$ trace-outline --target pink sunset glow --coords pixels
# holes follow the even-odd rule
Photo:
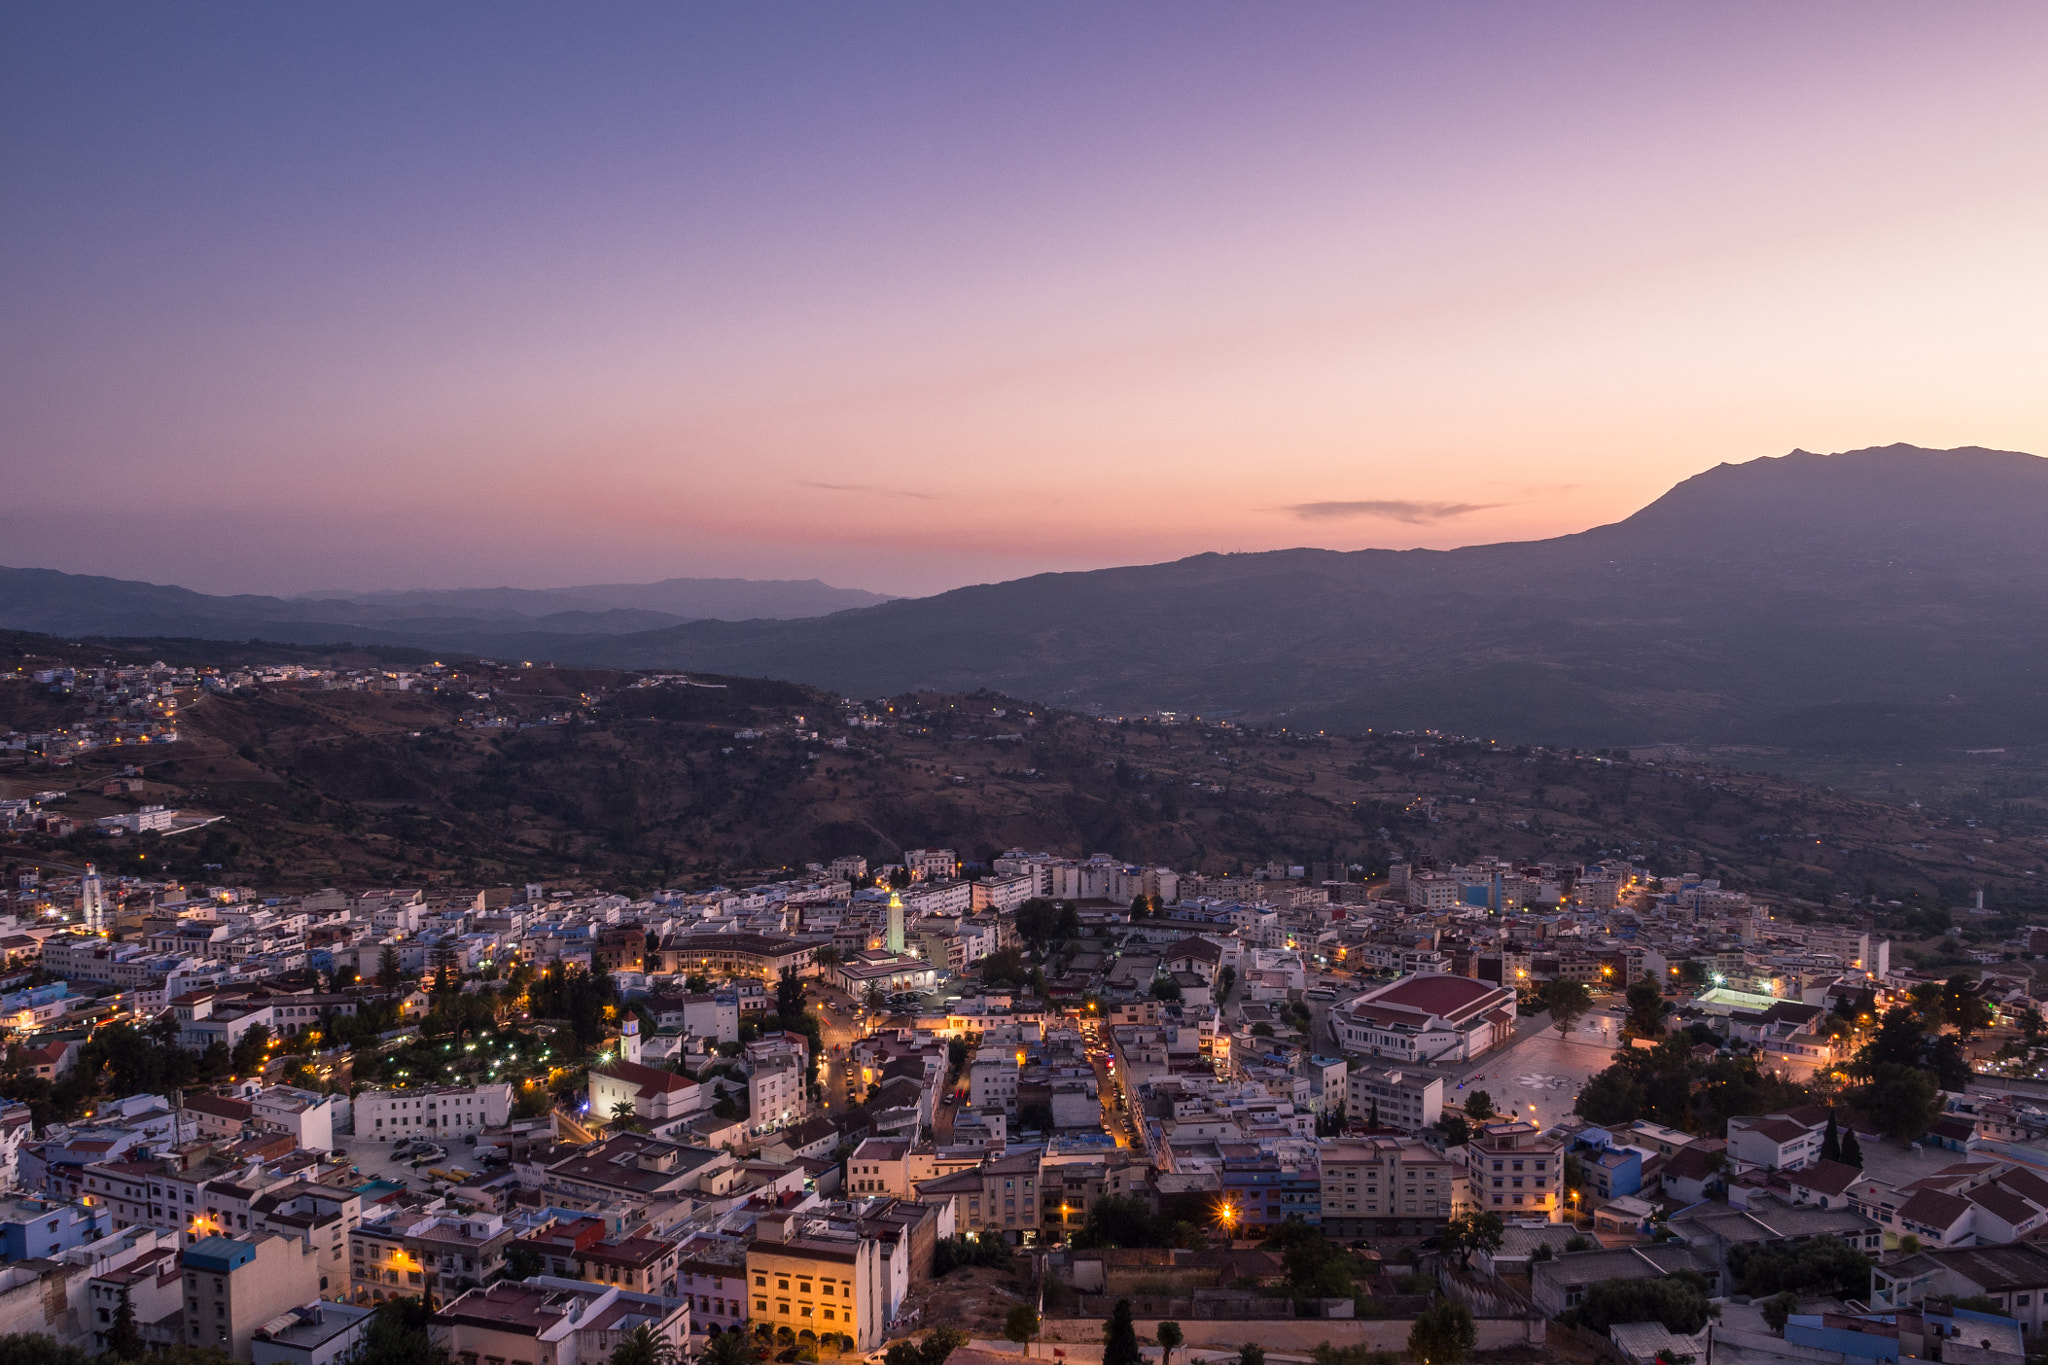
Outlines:
[[[573,583],[684,575],[811,578],[909,595],[1026,573],[1289,546],[1442,546],[1552,535],[1623,517],[1677,481],[1721,461],[1903,441],[2047,451],[2048,103],[2040,97],[2048,10],[2016,5],[1472,6],[542,8],[359,6],[13,10],[0,24],[8,184],[0,258],[0,562],[167,580],[210,591]],[[90,532],[105,517],[131,528],[111,553]]]

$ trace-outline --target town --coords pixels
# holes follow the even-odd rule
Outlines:
[[[322,1364],[366,1345],[380,1316],[417,1303],[410,1328],[461,1361],[610,1359],[626,1338],[726,1362],[738,1342],[804,1359],[876,1354],[917,1334],[1098,1346],[1104,1319],[1142,1321],[1165,1349],[1400,1348],[1447,1303],[1467,1349],[1534,1347],[1567,1330],[1642,1365],[1711,1353],[1765,1364],[1912,1357],[2021,1365],[2048,1292],[2048,1091],[2035,1077],[2047,1042],[2027,961],[2048,949],[2048,929],[2024,930],[1969,972],[1914,971],[1851,908],[1798,923],[1709,878],[1655,876],[1623,859],[1576,864],[1397,859],[1384,869],[1277,862],[1226,876],[1018,849],[978,865],[929,847],[882,865],[851,855],[763,884],[632,897],[556,885],[329,889],[286,896],[20,864],[6,893],[0,1007],[8,1033],[0,1166],[12,1190],[0,1215],[0,1328],[86,1349],[214,1348],[242,1361]]]

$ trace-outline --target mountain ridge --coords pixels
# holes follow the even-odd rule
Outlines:
[[[857,696],[983,688],[1105,711],[1228,711],[1298,729],[1428,728],[1562,744],[1785,742],[1794,718],[1826,709],[1828,743],[1884,747],[1888,707],[1948,708],[1911,732],[1969,746],[2018,742],[2034,699],[2048,693],[2048,459],[1979,447],[1933,450],[1897,444],[1826,455],[1806,451],[1707,468],[1622,520],[1559,537],[1437,550],[1207,552],[1164,563],[1045,574],[786,621],[694,621],[610,634],[476,627],[434,636],[437,647],[594,666],[701,671],[793,679]],[[349,637],[360,643],[423,644],[422,636],[364,623]],[[0,570],[0,625],[21,624]]]

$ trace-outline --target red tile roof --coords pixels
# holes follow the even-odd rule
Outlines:
[[[1445,1017],[1451,1017],[1484,1004],[1493,1004],[1507,992],[1493,984],[1469,978],[1446,975],[1418,975],[1401,980],[1367,997],[1372,1003],[1407,1007]]]
[[[656,1095],[676,1093],[696,1088],[697,1083],[672,1072],[627,1061],[621,1061],[593,1069],[598,1073],[638,1086],[640,1097],[650,1098]]]

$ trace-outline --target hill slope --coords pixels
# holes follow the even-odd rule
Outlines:
[[[0,872],[15,858],[98,864],[288,890],[370,882],[486,884],[569,878],[610,886],[697,884],[854,853],[890,860],[911,846],[946,846],[983,861],[1017,844],[1081,855],[1100,850],[1215,873],[1280,861],[1383,864],[1397,851],[1463,862],[1481,854],[1567,862],[1619,852],[1662,873],[1702,872],[1785,901],[1868,894],[1922,906],[1955,906],[1978,886],[2013,924],[2048,907],[2043,850],[2048,801],[1985,802],[1946,811],[1865,800],[1795,781],[1692,764],[1409,736],[1305,736],[1210,725],[1109,724],[992,695],[905,695],[866,714],[803,685],[698,675],[692,685],[636,686],[636,677],[603,670],[467,665],[439,691],[374,692],[285,683],[180,697],[178,743],[93,750],[54,771],[28,755],[0,753],[0,797],[67,788],[66,811],[88,827],[68,837],[26,832],[0,838]],[[0,686],[0,730],[74,725],[95,703],[11,679]],[[148,801],[225,819],[179,836],[109,839],[89,821]],[[0,666],[97,665],[108,656],[30,637],[0,637]],[[109,794],[106,781],[140,768],[142,790]],[[372,660],[297,658],[318,667],[363,667]]]
[[[834,588],[816,580],[671,579],[649,584],[612,584],[563,589],[483,589],[366,593],[332,592],[281,598],[250,594],[214,596],[172,586],[45,570],[0,567],[0,628],[72,635],[121,636],[182,636],[221,639],[263,638],[293,643],[326,644],[347,640],[447,650],[469,646],[512,652],[508,642],[526,635],[553,640],[581,635],[637,633],[694,620],[792,619],[891,601],[864,590]]]
[[[1707,470],[1622,522],[1555,539],[1448,550],[1207,554],[1165,564],[1033,577],[799,620],[700,621],[635,630],[664,598],[589,587],[559,613],[507,621],[502,596],[428,593],[378,604],[207,598],[175,589],[0,570],[0,624],[56,630],[418,645],[593,666],[683,669],[794,679],[858,696],[985,687],[1082,709],[1239,714],[1300,729],[1428,728],[1538,742],[1602,745],[1678,741],[1936,759],[1970,750],[2048,745],[2048,460],[2014,452],[1893,446],[1825,456],[1802,452]]]
[[[1213,554],[1155,566],[1034,577],[801,622],[693,625],[561,645],[557,657],[626,666],[684,666],[792,677],[858,694],[977,685],[1113,710],[1241,711],[1303,728],[1425,727],[1554,742],[1603,743],[1681,739],[1798,744],[1818,724],[1835,744],[1884,746],[1901,715],[1915,745],[1974,747],[2048,742],[2048,711],[2033,703],[2048,681],[2048,460],[2011,452],[1890,447],[1826,456],[1802,453],[1707,470],[1623,522],[1556,539],[1451,550]]]

